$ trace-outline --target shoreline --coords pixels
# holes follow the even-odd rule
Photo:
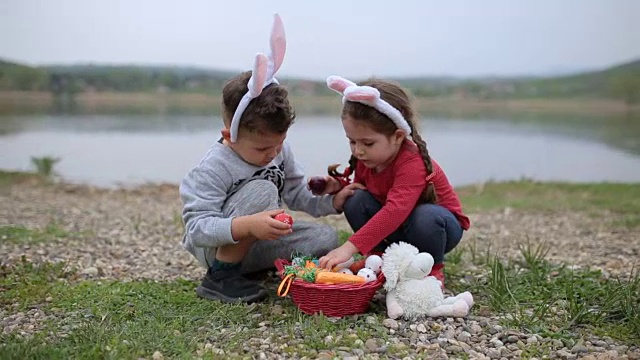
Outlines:
[[[47,111],[53,108],[66,107],[89,112],[145,109],[151,112],[163,112],[171,109],[209,113],[220,113],[220,95],[197,93],[179,93],[103,92],[79,93],[73,103],[56,104],[51,93],[47,92],[19,91],[0,91],[0,113],[19,113],[27,111]],[[433,114],[446,116],[469,115],[487,113],[525,113],[593,115],[616,115],[640,112],[640,105],[629,105],[621,101],[609,99],[509,99],[502,100],[455,97],[439,97],[435,98],[415,97],[414,102],[419,112],[425,117]],[[292,95],[291,101],[297,112],[303,114],[315,113],[338,114],[340,103],[339,97],[319,95],[308,96]]]

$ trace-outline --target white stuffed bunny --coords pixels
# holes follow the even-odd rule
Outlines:
[[[382,257],[383,261],[382,271],[386,279],[384,287],[387,292],[386,301],[388,316],[393,319],[401,317],[408,319],[413,319],[421,315],[426,315],[432,317],[462,317],[466,316],[473,304],[473,298],[470,292],[465,292],[453,297],[445,298],[441,288],[441,284],[434,276],[428,276],[434,264],[433,257],[427,253],[420,253],[416,246],[401,242],[391,244],[386,250]]]

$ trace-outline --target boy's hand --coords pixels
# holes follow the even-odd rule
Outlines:
[[[358,251],[357,247],[348,241],[341,246],[331,251],[324,256],[319,259],[319,266],[323,268],[331,269],[335,266],[348,260]]]
[[[345,201],[346,203],[347,198],[353,195],[356,189],[366,190],[365,186],[359,183],[351,183],[338,192],[334,197],[333,202],[333,206],[338,212],[342,212]]]
[[[243,216],[235,218],[232,224],[232,231],[235,236],[234,226],[238,232],[246,234],[251,238],[258,240],[275,240],[285,235],[292,233],[292,226],[288,224],[275,219],[274,218],[277,214],[284,213],[283,209],[265,211],[251,215]],[[234,239],[238,240],[239,239],[234,236]]]

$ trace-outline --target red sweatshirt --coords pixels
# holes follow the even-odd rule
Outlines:
[[[421,195],[427,184],[427,177],[425,165],[416,144],[409,140],[405,140],[394,161],[385,169],[378,173],[358,162],[356,168],[354,181],[365,185],[367,189],[383,206],[362,228],[352,235],[349,239],[359,250],[363,254],[367,254],[378,244],[403,224],[416,206]],[[437,204],[449,210],[455,215],[463,229],[467,230],[470,225],[469,218],[463,214],[460,200],[439,165],[432,159],[433,172],[429,177],[434,185],[437,198]]]

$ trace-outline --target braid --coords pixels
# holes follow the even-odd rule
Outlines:
[[[413,140],[419,148],[421,154],[427,171],[427,175],[431,174],[433,170],[432,162],[428,152],[427,145],[413,125],[413,121],[408,121],[412,131],[411,136]],[[432,182],[428,182],[426,187],[422,195],[422,200],[426,203],[435,203],[437,199],[434,186]]]
[[[355,173],[355,171],[357,163],[357,158],[353,155],[351,155],[349,160],[348,163],[352,173]]]
[[[352,154],[349,160],[348,165],[343,172],[338,172],[337,169],[341,164],[335,164],[329,165],[327,169],[328,175],[334,178],[339,181],[342,186],[343,187],[351,183],[350,176],[355,173],[355,170],[357,162],[357,158]]]

